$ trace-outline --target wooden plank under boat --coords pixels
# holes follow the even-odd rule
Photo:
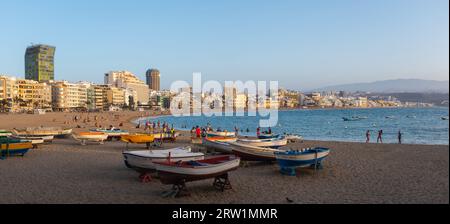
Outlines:
[[[219,177],[226,174],[231,171],[235,170],[239,167],[240,163],[240,158],[230,155],[225,156],[215,156],[207,158],[205,160],[181,162],[159,162],[155,163],[159,179],[160,179],[163,184],[170,185],[185,184],[183,183],[189,182],[208,179]]]
[[[273,149],[254,146],[247,144],[240,143],[236,142],[237,143],[231,143],[229,144],[233,146],[233,153],[241,158],[245,161],[276,161],[275,152],[282,152],[282,150]]]
[[[30,141],[26,141],[14,139],[0,139],[0,157],[5,158],[3,157],[16,156],[24,156],[33,146],[31,142]]]
[[[180,147],[178,148],[163,150],[156,150],[134,151],[127,151],[123,152],[124,161],[126,166],[131,169],[135,170],[140,173],[145,173],[156,172],[155,162],[163,162],[167,161],[170,155],[172,160],[177,161],[181,161],[204,160],[204,153],[192,153],[190,147]]]

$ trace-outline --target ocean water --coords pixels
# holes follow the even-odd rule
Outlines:
[[[277,126],[272,128],[273,132],[282,134],[287,133],[299,134],[308,140],[365,142],[365,134],[367,130],[371,130],[371,142],[376,141],[378,130],[383,130],[383,141],[386,143],[397,143],[397,131],[401,130],[403,134],[403,143],[414,144],[438,144],[449,145],[449,121],[440,119],[445,116],[449,116],[449,108],[435,107],[437,108],[391,108],[369,109],[345,109],[301,110],[279,111],[279,121]],[[165,116],[167,117],[149,118],[142,119],[144,120],[167,122],[174,125],[175,129],[183,129],[186,125],[188,130],[197,125],[201,126],[205,126],[209,123],[215,128],[225,129],[229,131],[233,131],[235,126],[244,131],[242,135],[254,135],[259,124],[260,117],[207,117],[203,116],[181,117],[177,117]],[[356,121],[344,121],[342,117],[351,117],[354,116],[367,117],[367,119]],[[248,128],[250,132],[246,132]]]

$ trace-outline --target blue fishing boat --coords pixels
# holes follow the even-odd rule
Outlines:
[[[19,155],[20,156],[24,156],[33,146],[31,142],[29,141],[22,140],[16,139],[2,138],[4,139],[0,139],[0,159],[4,159],[6,157],[15,156]]]
[[[281,173],[287,175],[296,176],[296,169],[302,167],[307,167],[311,166],[317,168],[322,168],[322,161],[330,154],[330,149],[326,148],[311,148],[309,149],[295,150],[279,152],[275,152],[275,156],[281,168]]]

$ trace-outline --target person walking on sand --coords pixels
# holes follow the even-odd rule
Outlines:
[[[366,133],[366,143],[369,143],[370,141],[370,131],[369,129]]]
[[[383,133],[383,130],[380,130],[378,133],[377,143],[383,143],[382,137]]]
[[[398,143],[401,144],[402,144],[402,134],[401,130],[399,130],[398,135]]]

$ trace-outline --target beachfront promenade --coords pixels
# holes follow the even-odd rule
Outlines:
[[[145,184],[139,182],[137,173],[126,168],[123,162],[122,153],[126,145],[121,142],[108,142],[104,145],[96,145],[80,146],[79,142],[70,138],[55,140],[53,144],[44,146],[27,154],[24,158],[10,158],[0,162],[0,203],[225,203],[289,203],[286,198],[295,203],[449,203],[449,145],[415,145],[373,144],[335,142],[316,142],[294,143],[290,148],[305,148],[317,146],[330,147],[333,151],[324,164],[324,169],[315,173],[310,170],[302,170],[297,177],[280,176],[278,166],[274,164],[251,163],[248,167],[242,167],[229,175],[234,189],[222,193],[211,188],[212,180],[203,181],[187,184],[193,196],[179,199],[161,197],[161,192],[169,190],[172,186],[164,186],[157,180],[151,183]],[[1,129],[19,128],[44,125],[48,126],[77,127],[72,118],[75,114],[56,113],[44,115],[0,115]],[[103,127],[124,123],[123,129],[136,130],[134,125],[129,122],[134,118],[147,115],[137,112],[122,112],[114,114],[108,113],[99,114]],[[175,144],[164,144],[164,148],[172,148],[177,146],[190,144],[189,133],[185,133]],[[75,128],[74,132],[85,130],[93,127],[93,120],[91,124],[80,123],[81,128]],[[143,150],[145,146],[132,146],[132,149]],[[192,145],[193,149],[201,149],[201,146]]]

